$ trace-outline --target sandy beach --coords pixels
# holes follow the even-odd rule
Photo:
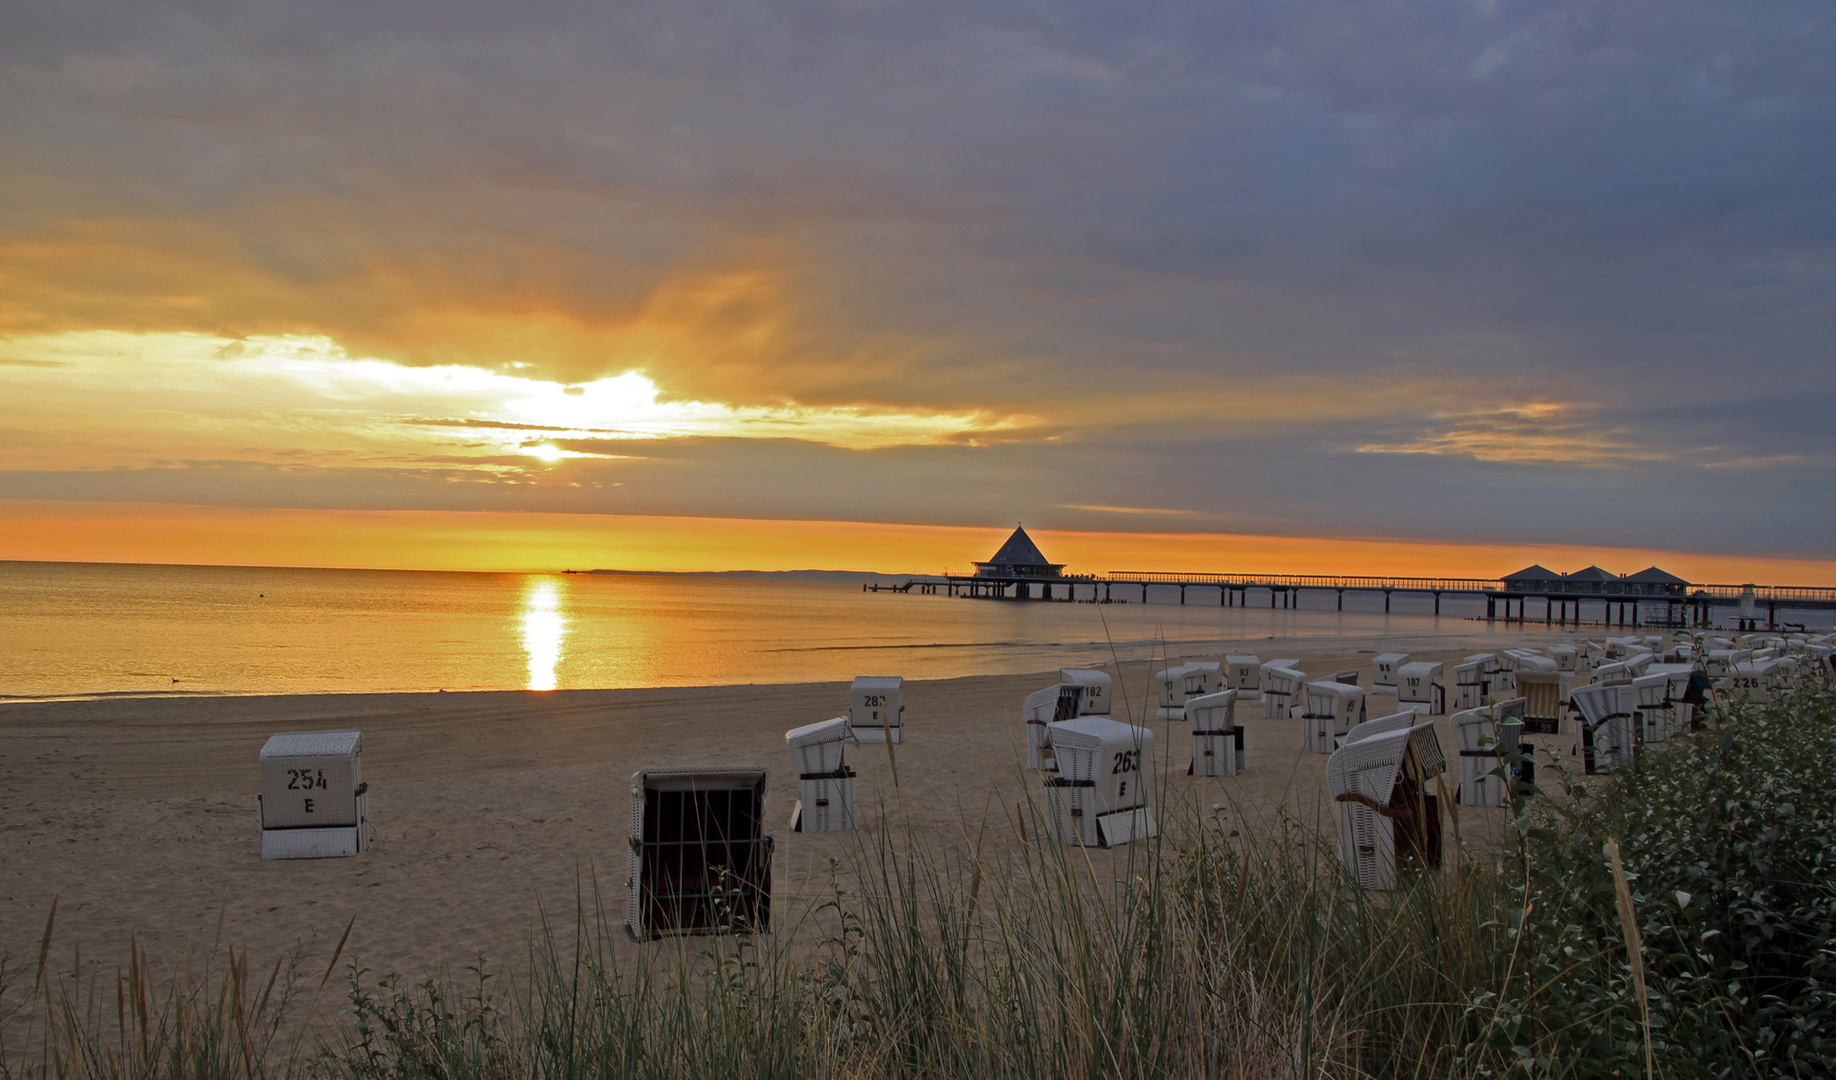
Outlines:
[[[646,765],[759,764],[771,769],[768,824],[776,839],[775,892],[779,930],[788,929],[829,884],[832,864],[898,821],[958,852],[972,850],[987,820],[985,848],[992,858],[1019,849],[1014,809],[1040,781],[1024,771],[1023,697],[1057,679],[1055,673],[907,683],[907,741],[896,748],[900,787],[895,791],[884,746],[850,746],[865,822],[860,834],[799,835],[787,827],[796,792],[783,741],[785,729],[846,712],[846,684],[568,692],[88,700],[0,704],[0,950],[29,982],[53,899],[58,903],[51,963],[111,977],[134,939],[174,967],[233,941],[259,966],[296,950],[318,978],[346,924],[356,917],[345,954],[369,968],[420,977],[487,958],[515,966],[542,904],[570,922],[577,889],[595,880],[611,914],[622,922],[631,773]],[[265,862],[257,856],[257,752],[271,733],[360,728],[376,841],[356,858]],[[1302,752],[1299,720],[1262,720],[1259,704],[1244,707],[1250,768],[1237,778],[1188,778],[1191,741],[1185,724],[1153,722],[1162,829],[1176,837],[1221,806],[1238,827],[1264,831],[1282,810],[1331,830],[1322,799],[1325,755]],[[1372,650],[1303,657],[1302,668],[1316,677],[1356,666],[1368,691]],[[1121,679],[1137,717],[1147,695],[1149,664],[1124,664]],[[1470,844],[1496,832],[1498,811],[1467,810],[1461,824]],[[1370,716],[1393,712],[1393,697],[1371,695]],[[1099,873],[1126,849],[1098,856]],[[1441,717],[1443,743],[1452,757],[1453,739]],[[1416,655],[1453,665],[1452,654]]]

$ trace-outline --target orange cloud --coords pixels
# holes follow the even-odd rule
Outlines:
[[[411,210],[391,220],[354,219],[348,208],[319,207],[309,201],[269,200],[222,220],[69,218],[52,228],[0,240],[0,336],[103,330],[242,336],[324,336],[354,354],[416,365],[463,365],[572,383],[642,370],[670,397],[746,405],[981,405],[990,358],[974,371],[918,373],[939,342],[855,327],[817,300],[803,258],[788,245],[739,242],[712,254],[606,252],[487,230],[437,235]]]
[[[836,569],[920,574],[965,573],[999,546],[1009,529],[841,522],[502,512],[282,510],[147,504],[0,500],[0,559],[527,572],[601,568],[661,571]],[[1571,570],[1593,563],[1626,573],[1655,563],[1696,582],[1814,585],[1836,584],[1836,561],[1751,558],[1633,549],[1521,545],[1444,545],[1396,541],[1212,534],[1103,533],[1038,530],[1032,534],[1049,557],[1066,562],[1071,572],[1101,574],[1113,570],[1351,574],[1490,578],[1533,562]]]

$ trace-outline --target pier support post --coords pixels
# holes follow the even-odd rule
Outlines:
[[[1384,609],[1385,613],[1389,613],[1391,609],[1391,590],[1384,590]]]
[[[1438,616],[1440,613],[1441,595],[1441,591],[1435,591],[1433,595],[1434,597],[1434,614]]]
[[[1344,589],[1341,588],[1336,590],[1337,594],[1337,610],[1342,611],[1343,609],[1343,601]]]
[[[1186,602],[1186,586],[1182,583],[1179,587],[1180,591],[1180,604],[1183,606]]]

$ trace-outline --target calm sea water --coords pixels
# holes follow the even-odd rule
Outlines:
[[[73,697],[114,694],[220,694],[586,688],[823,681],[874,673],[924,678],[1031,671],[1123,660],[1244,651],[1271,655],[1270,639],[1284,652],[1387,644],[1416,649],[1493,647],[1542,635],[1471,620],[1484,602],[1447,599],[1437,619],[1424,599],[1397,597],[1387,616],[1378,596],[1347,596],[1348,612],[1331,611],[1332,594],[1308,595],[1301,610],[1260,607],[1218,607],[1215,590],[1195,590],[1184,607],[1173,590],[1157,590],[1151,604],[1008,603],[933,596],[862,593],[858,583],[692,576],[534,575],[0,562],[0,697]]]

